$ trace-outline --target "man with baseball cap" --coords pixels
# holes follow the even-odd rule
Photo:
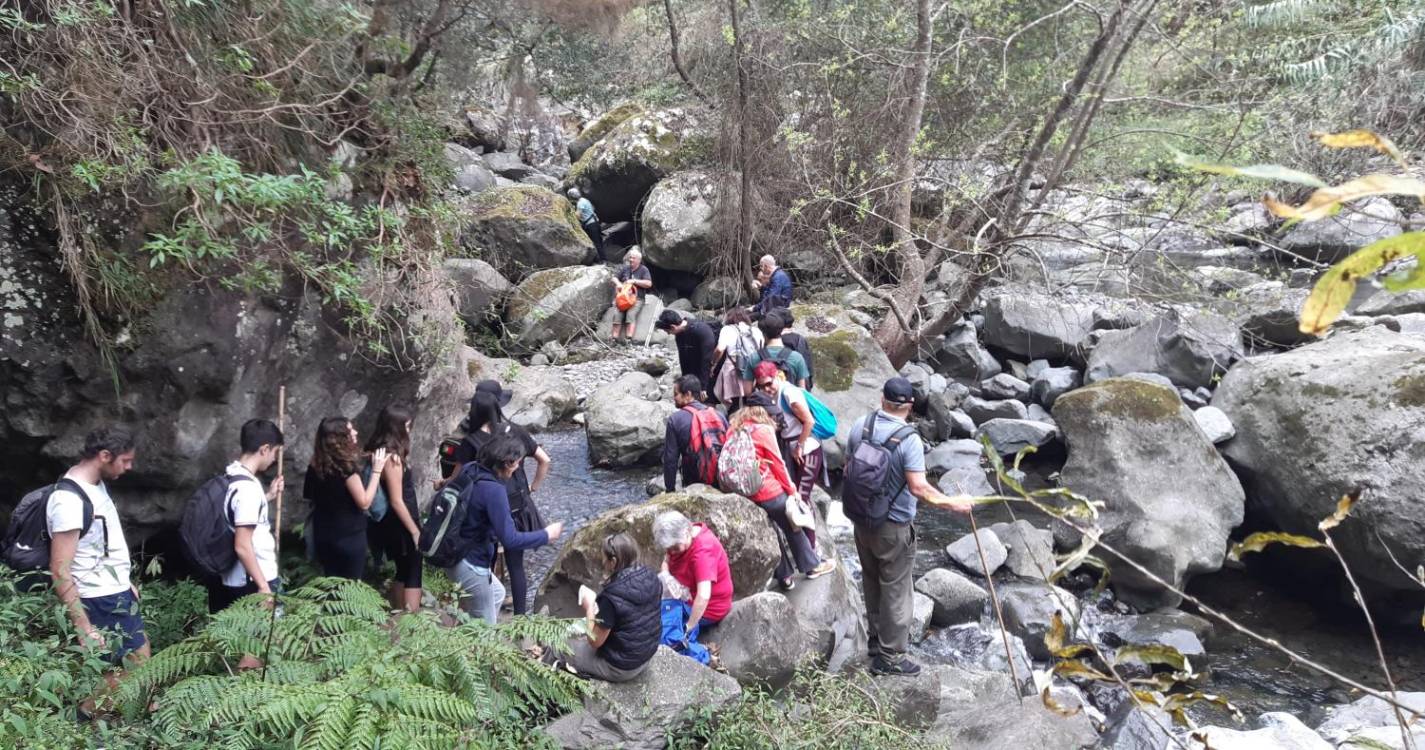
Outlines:
[[[856,546],[862,569],[862,585],[867,614],[872,671],[879,674],[915,675],[921,668],[906,656],[913,613],[912,578],[916,550],[914,524],[918,500],[968,513],[971,506],[944,495],[926,480],[924,446],[915,428],[907,423],[914,400],[913,386],[906,378],[894,377],[884,383],[881,409],[860,418],[851,426],[846,451],[848,477],[861,467],[855,466],[866,454],[857,452],[863,440],[885,449],[884,493],[896,492],[890,499],[888,512],[883,519],[851,517],[851,502],[845,495],[847,511],[852,520]]]

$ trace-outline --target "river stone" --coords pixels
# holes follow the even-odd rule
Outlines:
[[[967,534],[946,547],[946,552],[949,558],[962,569],[974,575],[984,577],[986,567],[991,576],[1006,562],[1008,552],[1005,546],[992,530],[982,529],[976,534]],[[983,562],[980,554],[983,550]],[[978,547],[976,541],[977,536],[979,541]]]
[[[980,459],[983,453],[981,444],[977,440],[958,439],[948,441],[936,446],[925,454],[926,473],[933,475],[940,475],[952,469],[964,467],[980,468]]]
[[[1049,531],[1036,528],[1028,521],[1022,519],[1009,523],[996,523],[988,528],[1007,548],[1005,566],[1011,573],[1022,578],[1045,580],[1057,565],[1053,552],[1053,534]]]
[[[491,188],[464,200],[460,212],[464,222],[460,240],[461,246],[489,260],[498,260],[502,272],[513,278],[523,278],[533,271],[585,264],[594,258],[593,245],[580,226],[572,206],[565,198],[546,188],[526,185]]]
[[[1243,354],[1239,330],[1231,321],[1211,313],[1199,312],[1188,314],[1173,310],[1130,330],[1105,332],[1089,358],[1085,381],[1090,383],[1135,372],[1148,372],[1165,376],[1176,385],[1192,388],[1208,385]]]
[[[933,599],[934,607],[931,624],[940,627],[979,620],[989,599],[989,595],[982,587],[959,574],[944,568],[935,568],[922,575],[914,584],[914,589]]]
[[[945,335],[941,344],[930,359],[936,372],[950,378],[958,378],[976,382],[992,377],[1001,372],[1001,364],[980,344],[974,326],[962,321],[954,327]]]
[[[639,677],[624,683],[592,682],[593,694],[585,700],[583,708],[544,726],[542,731],[560,747],[572,750],[592,750],[615,747],[631,750],[662,750],[668,746],[667,737],[702,712],[730,707],[742,694],[741,686],[731,677],[717,672],[661,645],[646,670]]]
[[[859,584],[842,558],[836,542],[837,531],[832,524],[835,515],[840,515],[840,501],[833,501],[819,487],[813,490],[813,502],[819,512],[825,506],[826,513],[817,512],[817,550],[820,558],[838,563],[832,572],[815,579],[799,579],[794,589],[784,593],[796,612],[798,623],[807,640],[807,649],[813,665],[831,672],[839,672],[849,664],[864,664],[867,651],[867,632],[864,603]]]
[[[1229,418],[1219,408],[1211,406],[1204,406],[1192,412],[1194,419],[1203,432],[1213,444],[1219,444],[1232,438],[1235,434],[1235,430]]]
[[[557,367],[526,367],[518,369],[518,374],[513,378],[505,379],[512,393],[511,401],[502,409],[509,420],[533,432],[542,431],[572,416],[578,407],[577,395],[573,386]]]
[[[1396,316],[1415,313],[1425,313],[1425,290],[1415,289],[1397,293],[1382,290],[1376,292],[1359,305],[1355,310],[1355,314],[1367,316],[1381,316],[1385,315]]]
[[[1011,632],[1023,638],[1030,655],[1038,659],[1048,659],[1052,656],[1044,642],[1044,637],[1049,631],[1054,613],[1059,611],[1067,628],[1071,628],[1080,615],[1079,604],[1072,594],[1059,587],[1044,583],[1003,583],[996,586],[1006,628]]]
[[[1300,312],[1310,294],[1310,290],[1287,288],[1279,282],[1269,282],[1241,291],[1238,303],[1249,312],[1240,320],[1243,338],[1256,349],[1271,348],[1289,348],[1314,341],[1315,337],[1300,330],[1299,319]]]
[[[1177,391],[1184,404],[1195,411],[1208,405],[1210,401],[1210,396],[1204,397],[1195,390],[1191,390],[1184,388],[1176,388]]]
[[[965,750],[1004,750],[1030,748],[1061,750],[1078,750],[1095,747],[1099,738],[1090,719],[1082,712],[1069,717],[1056,714],[1036,699],[1020,699],[1007,674],[967,671],[955,667],[940,665],[927,668],[939,674],[941,683],[940,706],[935,722],[925,733],[925,738],[937,746]],[[1021,671],[1021,679],[1028,677]]]
[[[1239,472],[1252,498],[1254,511],[1262,513],[1273,529],[1315,535],[1318,522],[1333,513],[1338,499],[1351,490],[1364,489],[1366,499],[1356,505],[1350,518],[1331,533],[1355,576],[1370,597],[1393,594],[1418,598],[1420,585],[1397,569],[1386,548],[1411,570],[1425,558],[1425,473],[1419,472],[1416,459],[1425,451],[1425,340],[1373,326],[1362,331],[1334,334],[1322,341],[1277,355],[1251,358],[1236,365],[1223,380],[1212,400],[1233,422],[1238,434],[1222,448]]]
[[[1374,197],[1345,206],[1336,216],[1316,221],[1297,223],[1274,243],[1285,252],[1321,263],[1335,263],[1355,251],[1375,241],[1395,236],[1401,233],[1402,214],[1386,197]]]
[[[513,285],[491,265],[482,260],[473,258],[449,258],[443,262],[442,269],[454,288],[459,316],[471,327],[483,326],[487,316],[501,311]]]
[[[1024,404],[1017,400],[1009,400],[989,401],[973,396],[966,396],[961,404],[961,408],[966,415],[978,425],[996,419],[1005,419],[1020,420],[1027,419],[1027,410]]]
[[[1326,708],[1326,718],[1316,729],[1318,734],[1335,745],[1339,745],[1354,736],[1367,735],[1384,743],[1389,747],[1398,748],[1403,743],[1395,712],[1387,702],[1373,696],[1365,696],[1349,704],[1333,706]],[[1418,713],[1425,714],[1425,692],[1396,692],[1396,699]],[[1425,744],[1425,727],[1419,726],[1418,721],[1412,732],[1417,744]],[[1383,730],[1378,737],[1376,730]]]
[[[709,640],[718,644],[718,654],[727,673],[743,685],[780,689],[790,682],[800,661],[807,655],[807,640],[801,631],[796,612],[791,603],[781,592],[763,591],[737,601],[715,630]]]
[[[1204,741],[1189,739],[1189,746],[1195,750],[1334,750],[1333,746],[1295,717],[1285,712],[1273,712],[1260,715],[1258,722],[1260,729],[1246,731],[1213,726],[1204,727],[1192,733],[1202,737]]]
[[[496,177],[485,165],[479,155],[469,149],[454,143],[446,143],[444,147],[444,154],[453,172],[452,184],[457,190],[472,194],[488,190],[496,185]]]
[[[1026,412],[1026,416],[1029,420],[1046,424],[1057,428],[1057,424],[1053,419],[1049,410],[1042,406],[1036,403],[1032,403],[1027,406]]]
[[[981,332],[985,344],[1025,358],[1080,359],[1094,323],[1094,305],[1058,299],[1049,295],[1020,289],[1004,291],[988,298],[984,306],[985,324]]]
[[[1082,375],[1077,369],[1070,367],[1044,367],[1036,371],[1031,386],[1032,401],[1051,409],[1058,397],[1082,385]]]
[[[924,594],[917,591],[912,591],[912,616],[909,639],[911,643],[920,643],[925,640],[934,610],[934,601]]]
[[[985,470],[977,466],[957,466],[950,469],[940,476],[936,483],[937,488],[943,493],[949,495],[966,495],[978,497],[988,496],[997,494],[994,488],[987,479]]]
[[[701,273],[712,259],[716,236],[715,208],[718,200],[719,179],[708,172],[693,170],[675,174],[657,183],[649,194],[641,212],[642,248],[648,263],[664,269]]]
[[[1002,456],[1014,455],[1025,448],[1042,446],[1054,440],[1059,432],[1057,427],[1041,422],[1024,419],[992,419],[979,425],[976,431],[976,438],[988,437],[994,450]]]
[[[1170,646],[1185,656],[1194,659],[1205,656],[1207,652],[1203,642],[1212,632],[1212,624],[1205,619],[1175,609],[1167,609],[1139,615],[1130,615],[1103,625],[1100,630],[1114,633],[1128,644],[1149,644]]]
[[[1014,399],[1022,402],[1028,399],[1030,392],[1030,384],[1015,376],[1007,373],[1002,373],[981,382],[981,392],[988,397],[998,399]]]
[[[548,341],[566,342],[580,335],[590,333],[590,323],[597,319],[610,303],[613,274],[604,266],[576,267],[541,270],[522,281],[511,294],[507,310],[508,328],[518,346],[534,351]]]
[[[516,153],[498,151],[484,154],[482,158],[487,168],[496,175],[519,182],[525,180],[532,175],[538,174],[538,169],[524,162]]]
[[[943,441],[955,437],[959,438],[968,437],[973,431],[974,425],[967,415],[956,409],[962,398],[948,391],[928,394],[926,398],[926,411],[929,418],[927,425],[931,427],[930,436],[933,441]]]
[[[1099,521],[1105,542],[1180,589],[1191,575],[1219,570],[1225,558],[1229,532],[1243,521],[1245,498],[1240,482],[1192,418],[1174,390],[1122,377],[1096,383],[1059,398],[1053,411],[1068,444],[1068,459],[1059,477],[1061,485],[1092,500],[1105,503]],[[1179,599],[1110,555],[1111,582],[1122,600],[1143,608],[1177,604]]]
[[[579,187],[595,206],[603,221],[633,220],[640,204],[659,181],[694,161],[704,137],[699,131],[699,125],[691,110],[670,109],[634,114],[618,124],[586,150],[571,167],[566,182]]]
[[[941,686],[938,672],[932,669],[924,669],[918,674],[909,676],[897,675],[872,675],[859,678],[857,682],[862,682],[867,693],[874,696],[875,704],[886,708],[893,723],[900,728],[910,731],[921,731],[934,723],[939,712]]]
[[[586,401],[586,433],[588,438],[590,461],[596,466],[615,466],[656,465],[660,459],[666,433],[665,421],[676,409],[671,402],[659,400],[660,389],[655,379],[645,373],[634,371],[597,389]]]
[[[1170,733],[1174,727],[1172,717],[1161,708],[1149,704],[1135,705],[1133,701],[1123,700],[1109,717],[1109,729],[1103,734],[1101,746],[1104,750],[1166,750],[1177,747]]]
[[[554,617],[580,617],[576,592],[581,584],[597,588],[604,579],[602,545],[605,538],[612,533],[626,532],[632,535],[640,548],[640,561],[655,571],[660,568],[664,558],[651,537],[651,522],[657,514],[666,510],[678,510],[695,523],[704,523],[717,535],[727,553],[735,591],[744,595],[764,590],[780,557],[778,543],[764,512],[741,496],[723,493],[703,485],[694,485],[673,493],[664,493],[644,503],[617,507],[600,515],[578,530],[560,550],[538,592],[534,612],[546,606]]]

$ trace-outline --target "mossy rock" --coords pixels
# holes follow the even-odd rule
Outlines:
[[[656,183],[674,172],[695,166],[705,160],[709,151],[705,138],[699,136],[699,122],[686,111],[675,109],[641,113],[630,117],[617,125],[604,137],[589,147],[571,167],[566,183],[580,188],[594,205],[602,220],[606,222],[634,219],[637,209]]]
[[[593,259],[593,244],[579,225],[576,212],[570,202],[547,188],[529,185],[517,185],[487,190],[470,198],[464,212],[466,218],[460,244],[469,255],[480,257],[512,278],[519,278],[536,269],[578,265]]]
[[[1157,422],[1178,417],[1182,408],[1181,398],[1173,390],[1161,385],[1131,378],[1111,378],[1070,392],[1056,399],[1053,410],[1054,418],[1083,421],[1097,417],[1111,417],[1142,422]]]
[[[610,303],[612,295],[611,272],[603,266],[577,266],[539,271],[525,279],[513,291],[507,309],[508,326],[520,348],[533,350],[550,341],[565,342],[588,330]]]
[[[630,118],[644,113],[643,107],[635,103],[625,103],[606,112],[583,129],[574,140],[569,143],[568,149],[571,162],[577,162],[587,150],[610,133],[619,125]]]
[[[808,340],[812,350],[816,369],[815,376],[817,387],[827,391],[845,391],[851,388],[855,372],[862,366],[862,357],[854,347],[855,335],[845,330]]]

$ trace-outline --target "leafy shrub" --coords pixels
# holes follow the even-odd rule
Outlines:
[[[192,635],[208,622],[207,592],[204,587],[190,580],[185,579],[174,582],[156,581],[144,584],[141,592],[145,631],[154,650],[162,649]]]

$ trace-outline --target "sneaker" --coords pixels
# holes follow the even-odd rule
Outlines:
[[[815,579],[835,570],[836,564],[834,560],[825,560],[812,570],[805,575],[808,580]]]
[[[779,587],[784,591],[790,591],[794,589],[795,585],[795,581],[793,577],[789,576],[781,579],[778,582]]]
[[[874,675],[913,676],[919,674],[921,670],[921,666],[904,656],[888,658],[883,656],[875,658],[870,669]]]

